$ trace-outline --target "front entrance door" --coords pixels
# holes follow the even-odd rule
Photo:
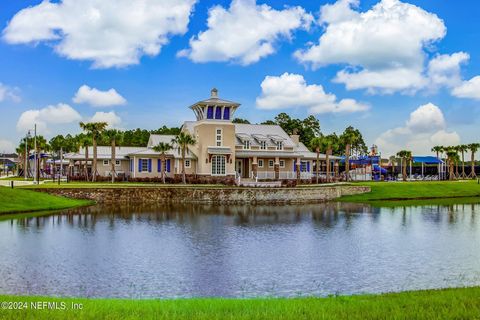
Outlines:
[[[243,165],[243,161],[242,159],[238,159],[236,160],[235,171],[241,176],[239,177],[243,177],[244,170]]]

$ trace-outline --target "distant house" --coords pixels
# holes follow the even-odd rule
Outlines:
[[[189,147],[185,160],[185,174],[205,176],[254,178],[259,179],[285,179],[310,178],[314,172],[316,153],[310,152],[306,146],[300,142],[298,135],[288,135],[279,125],[237,124],[232,122],[233,116],[241,104],[235,102],[219,99],[217,89],[212,89],[210,98],[196,103],[190,106],[196,117],[196,121],[185,121],[180,130],[187,132],[195,138],[196,144]],[[148,178],[159,177],[161,173],[160,153],[154,151],[153,147],[162,142],[171,143],[175,136],[151,134],[147,146],[142,148],[134,147],[116,147],[116,172],[134,178]],[[82,174],[86,168],[90,171],[93,151],[89,146],[87,159],[83,148],[77,153],[66,154],[64,158],[70,160],[70,166],[73,174]],[[173,145],[173,149],[166,153],[166,172],[169,177],[181,173],[181,155],[177,145]],[[98,150],[98,174],[108,176],[111,169],[110,163],[111,153],[110,146],[100,146]],[[325,166],[325,155],[321,153],[320,158]],[[335,162],[340,158],[332,156],[330,161]]]

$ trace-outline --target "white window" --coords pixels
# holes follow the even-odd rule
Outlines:
[[[281,141],[277,141],[276,146],[276,150],[283,150],[283,142]]]
[[[226,173],[226,157],[221,155],[215,155],[213,156],[212,157],[212,175],[225,175]]]
[[[140,159],[140,164],[141,162],[140,170],[141,168],[140,172],[148,172],[148,159]]]
[[[104,166],[108,166],[109,164],[109,160],[103,160],[103,164]]]
[[[269,168],[273,168],[274,166],[274,160],[268,160],[268,164]]]
[[[279,164],[280,168],[285,168],[285,160],[279,160]]]
[[[266,141],[260,141],[260,149],[262,150],[266,150],[267,148]]]
[[[185,162],[185,166],[186,168],[190,168],[191,166],[191,160],[190,159],[186,159]]]
[[[248,140],[244,140],[243,143],[243,149],[245,150],[249,150],[250,148],[250,141]]]
[[[121,164],[120,160],[115,160],[115,166],[120,166]]]
[[[263,159],[259,159],[258,162],[258,166],[259,168],[263,168],[264,164],[264,160]]]
[[[222,129],[216,129],[216,146],[222,146]]]

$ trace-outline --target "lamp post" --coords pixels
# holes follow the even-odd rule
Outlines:
[[[28,180],[28,162],[29,158],[28,145],[28,138],[30,138],[31,137],[30,132],[30,130],[29,130],[26,135],[24,139],[25,143],[25,161],[24,176],[24,180]]]
[[[34,162],[34,179],[33,183],[36,184],[38,184],[37,177],[38,170],[37,159],[38,155],[37,154],[37,148],[36,129],[37,127],[35,123],[34,126]]]

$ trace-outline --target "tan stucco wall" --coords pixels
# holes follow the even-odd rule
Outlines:
[[[229,147],[232,154],[226,164],[226,175],[235,175],[235,158],[234,154],[235,148],[235,125],[229,122],[211,121],[201,121],[194,128],[194,136],[198,143],[190,149],[198,156],[198,164],[197,173],[201,175],[211,175],[211,162],[206,160],[209,159],[208,147],[217,147],[215,138],[217,129],[222,129],[222,147]]]
[[[98,175],[101,176],[109,176],[111,169],[110,159],[109,161],[108,159],[108,164],[104,166],[103,161],[105,160],[101,159],[103,160],[98,160],[97,167]],[[129,173],[129,160],[120,160],[120,166],[115,166],[115,171],[118,173],[125,173],[127,176]]]

